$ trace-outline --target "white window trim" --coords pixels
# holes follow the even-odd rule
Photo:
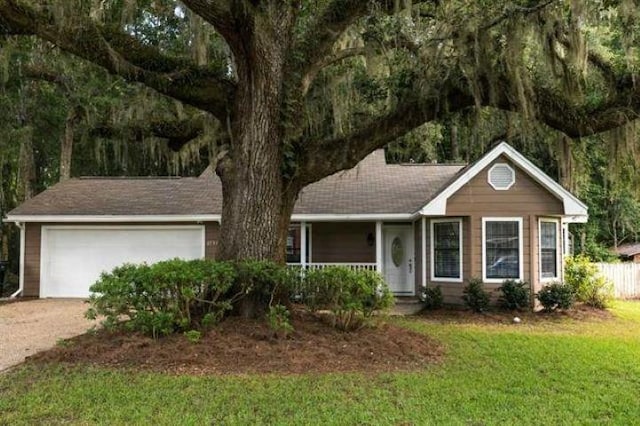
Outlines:
[[[430,277],[432,282],[452,282],[459,283],[463,282],[463,223],[462,218],[448,218],[444,219],[432,219],[430,222]],[[448,222],[457,222],[459,229],[459,239],[460,277],[458,278],[436,277],[435,274],[435,266],[434,223],[446,223]]]
[[[490,186],[492,186],[494,190],[500,191],[504,191],[508,190],[515,184],[516,176],[515,171],[509,164],[505,163],[495,163],[489,170],[487,174],[487,180]],[[496,187],[491,180],[491,172],[497,167],[505,167],[509,169],[511,173],[512,177],[511,183],[506,187]]]
[[[558,243],[560,238],[558,238],[560,231],[560,220],[552,218],[540,218],[538,222],[538,269],[539,279],[541,283],[547,283],[551,282],[556,281],[560,278],[559,274],[561,270],[561,248]],[[541,230],[541,226],[543,222],[554,223],[556,227],[556,276],[543,278],[542,275],[542,263]]]
[[[502,283],[509,278],[517,281],[521,281],[524,279],[523,266],[524,255],[523,254],[523,217],[482,217],[482,278],[484,283]],[[519,242],[519,277],[505,278],[487,278],[486,269],[486,223],[495,221],[506,222],[518,222]]]

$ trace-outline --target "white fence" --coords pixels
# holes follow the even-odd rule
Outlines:
[[[303,266],[307,269],[322,269],[327,267],[340,266],[349,268],[355,270],[376,270],[376,263],[308,263]],[[288,266],[291,267],[302,267],[301,263],[289,263]]]
[[[607,263],[596,263],[603,276],[610,280],[614,284],[615,298],[636,298],[640,297],[640,263],[617,263],[613,264]]]

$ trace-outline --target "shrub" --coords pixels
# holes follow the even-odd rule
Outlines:
[[[484,290],[484,285],[481,279],[475,278],[470,280],[468,285],[463,289],[463,299],[466,305],[476,312],[482,312],[487,310],[490,302],[490,296],[488,292]]]
[[[310,270],[306,273],[302,286],[303,301],[309,310],[316,312],[320,310],[327,310],[331,311],[332,325],[336,328],[347,331],[357,329],[364,325],[366,319],[370,317],[374,311],[389,309],[393,304],[393,296],[381,275],[374,271],[364,270],[354,270],[344,267],[330,267],[326,268]]]
[[[550,312],[559,309],[568,309],[572,307],[575,301],[574,291],[570,285],[559,283],[552,283],[542,288],[536,295],[536,296],[542,305],[545,311]]]
[[[440,285],[435,287],[428,287],[423,289],[421,296],[421,300],[423,301],[425,309],[431,310],[440,309],[443,305],[443,297]]]
[[[565,265],[565,283],[571,287],[577,300],[595,308],[604,309],[609,305],[613,295],[613,289],[611,283],[601,276],[596,265],[592,263],[588,257],[581,255],[573,257],[567,257]]]
[[[197,343],[201,340],[202,334],[200,331],[196,330],[188,330],[190,331],[185,331],[184,334],[188,341],[192,343]]]
[[[505,280],[502,285],[498,289],[501,293],[498,301],[501,307],[514,310],[520,310],[529,307],[530,295],[530,285],[526,282],[520,282],[513,280]]]
[[[286,338],[294,329],[291,323],[290,317],[290,313],[286,307],[282,305],[275,305],[269,307],[267,314],[267,320],[270,328],[279,336]]]
[[[300,275],[300,271],[269,261],[247,260],[235,263],[237,274],[235,289],[243,300],[240,301],[240,307],[241,313],[245,316],[253,315],[259,316],[265,313],[264,311],[254,312],[253,309],[272,305],[273,303],[278,304],[287,303],[292,290],[299,286]]]
[[[578,296],[579,300],[589,306],[599,309],[604,309],[610,306],[613,298],[613,286],[611,282],[602,276],[599,275],[589,280],[588,285],[584,286]]]
[[[111,273],[103,273],[100,278],[90,289],[92,293],[90,297],[91,307],[85,315],[92,320],[101,315],[105,317],[103,323],[107,329],[119,326],[121,318],[127,320],[124,324],[130,330],[143,332],[156,338],[180,330],[184,331],[192,329],[200,319],[206,318],[210,323],[221,319],[225,312],[231,308],[231,304],[227,297],[228,292],[235,280],[236,275],[234,267],[230,263],[207,260],[187,260],[174,259],[150,265],[144,264],[137,265],[127,264],[117,267]]]

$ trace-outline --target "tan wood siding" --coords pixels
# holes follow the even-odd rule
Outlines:
[[[561,201],[536,182],[514,164],[504,157],[500,157],[477,175],[450,197],[447,203],[447,216],[462,216],[472,214],[482,216],[520,216],[533,214],[538,215],[560,215],[565,212]],[[508,163],[515,171],[515,183],[510,189],[503,191],[494,190],[487,180],[487,174],[490,167],[497,163]]]
[[[39,297],[40,283],[40,270],[41,248],[41,225],[36,223],[27,223],[25,230],[25,248],[24,271],[24,283],[23,296],[28,297]]]
[[[219,224],[216,222],[205,222],[205,259],[216,259],[217,255],[219,234]]]
[[[564,213],[563,203],[505,157],[499,157],[448,199],[446,212],[449,217],[463,217],[463,283],[431,282],[428,274],[429,286],[440,285],[446,303],[462,303],[462,291],[470,279],[482,277],[483,270],[482,259],[482,218],[495,217],[516,217],[522,219],[522,245],[523,279],[532,285],[532,293],[539,289],[538,222],[540,217],[558,217]],[[496,190],[488,183],[488,171],[495,163],[507,163],[515,170],[515,183],[510,189],[502,191]],[[501,283],[485,283],[485,289],[491,293],[494,303],[499,295],[497,290]]]
[[[368,233],[372,233],[374,237],[376,233],[375,228],[375,223],[371,222],[333,223],[325,222],[312,223],[312,262],[316,263],[335,262],[372,263],[376,263],[375,243],[369,247],[367,240]]]

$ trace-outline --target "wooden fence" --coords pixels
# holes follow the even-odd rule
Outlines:
[[[617,263],[613,264],[609,263],[597,263],[597,264],[603,276],[610,280],[614,285],[615,297],[623,299],[628,298],[640,298],[640,263]]]

